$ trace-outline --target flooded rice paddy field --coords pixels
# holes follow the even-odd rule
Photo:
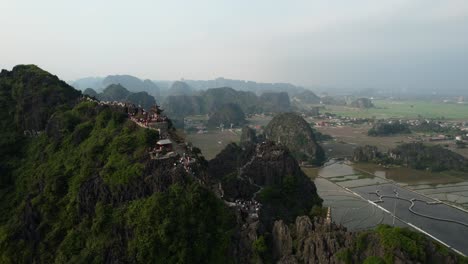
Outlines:
[[[374,202],[391,213],[396,217],[411,226],[415,226],[463,254],[468,255],[468,240],[465,239],[468,235],[468,214],[464,211],[455,208],[446,204],[438,202],[430,197],[425,196],[391,183],[387,184],[354,188],[352,190],[366,199]]]
[[[397,219],[395,219],[389,214],[378,208],[367,201],[358,197],[351,192],[344,189],[328,180],[321,178],[317,178],[315,181],[319,195],[324,201],[323,205],[327,207],[331,207],[332,218],[335,223],[343,225],[352,231],[364,230],[373,228],[380,224],[386,224],[405,227],[407,225]]]
[[[353,168],[362,172],[367,172],[377,176],[382,179],[393,181],[409,189],[430,197],[468,210],[468,176],[466,173],[456,172],[440,172],[436,173],[425,171],[414,170],[406,168],[396,168],[386,169],[374,164],[357,164],[352,166]]]
[[[319,195],[324,199],[324,206],[332,207],[332,218],[336,223],[341,224],[353,231],[372,228],[380,224],[385,224],[409,227],[426,233],[458,251],[468,255],[468,241],[464,238],[468,237],[468,213],[462,207],[468,207],[468,176],[458,173],[433,173],[402,168],[385,169],[373,164],[346,164],[342,162],[331,161],[320,169],[304,168],[304,172],[313,179],[317,187]],[[457,208],[449,205],[455,205]]]

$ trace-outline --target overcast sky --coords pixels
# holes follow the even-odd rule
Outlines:
[[[468,0],[294,0],[218,0],[168,1],[142,0],[123,1],[115,0],[81,0],[77,1],[55,0],[0,0],[0,67],[10,69],[17,64],[36,64],[66,80],[90,76],[102,76],[110,74],[130,74],[143,78],[167,80],[181,79],[209,79],[220,77],[269,82],[290,82],[298,85],[364,88],[392,88],[468,89]]]

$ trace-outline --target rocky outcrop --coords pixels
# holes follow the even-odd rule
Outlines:
[[[300,116],[294,113],[283,113],[275,116],[266,127],[264,132],[267,139],[277,142],[289,148],[297,160],[306,161],[315,165],[320,165],[325,159],[325,155],[323,149],[317,142],[312,129],[308,123]]]
[[[304,88],[287,83],[258,83],[253,81],[239,80],[228,79],[221,77],[211,80],[186,80],[184,81],[192,87],[199,89],[205,89],[208,87],[231,87],[235,89],[253,92],[259,94],[263,92],[269,92],[273,91],[276,92],[286,91],[294,93],[297,93],[304,90]]]
[[[2,102],[2,106],[5,106],[5,112],[10,114],[14,118],[14,122],[7,122],[9,126],[13,126],[22,132],[26,130],[43,131],[49,119],[58,107],[71,107],[75,104],[81,93],[70,86],[66,83],[58,79],[58,77],[43,70],[34,65],[20,65],[15,67],[10,71],[3,70],[0,74],[0,88],[4,98],[7,95],[11,96],[8,102]],[[10,109],[9,105],[12,105]]]
[[[98,94],[94,89],[90,88],[86,88],[83,92],[84,95],[86,95],[97,98]]]
[[[180,95],[176,96],[168,96],[163,103],[163,107],[170,117],[183,117],[189,115],[197,115],[202,114],[206,112],[206,108],[203,102],[203,98],[199,96]]]
[[[277,256],[290,254],[292,249],[292,239],[288,240],[290,232],[287,225],[293,223],[296,216],[308,213],[314,205],[319,207],[322,201],[318,196],[314,183],[303,173],[298,164],[286,147],[269,142],[257,143],[259,144],[247,143],[241,147],[235,144],[230,144],[208,164],[208,174],[216,183],[216,188],[220,193],[220,197],[236,210],[237,216],[238,229],[234,238],[234,257],[241,263],[250,263],[256,253],[252,251],[252,245],[260,236],[264,237],[266,233],[271,233],[278,241],[275,246]]]
[[[142,107],[148,111],[156,104],[154,97],[150,95],[145,91],[139,92],[131,92],[125,87],[119,84],[111,84],[104,89],[103,92],[96,95],[96,98],[103,101],[112,101],[125,102],[123,103],[129,102]]]
[[[300,216],[296,218],[295,224],[290,227],[294,228],[292,233],[286,225],[280,221],[276,221],[274,226],[272,238],[273,242],[273,258],[280,263],[342,263],[336,256],[341,250],[353,247],[355,238],[352,233],[348,232],[342,227],[327,223],[321,218],[314,218],[313,223],[308,216]],[[294,245],[291,241],[295,241]]]
[[[174,116],[180,117],[181,116],[197,114],[210,114],[218,110],[225,105],[230,104],[238,105],[245,114],[250,114],[268,112],[280,112],[291,111],[289,96],[286,92],[274,93],[265,93],[258,97],[254,92],[241,91],[235,90],[229,87],[220,87],[218,88],[211,88],[199,93],[196,95],[187,95],[187,93],[182,93],[175,95],[169,95],[165,100],[163,105],[167,112]]]
[[[101,83],[102,87],[106,87],[113,84],[119,84],[126,88],[131,92],[140,92],[144,91],[153,96],[159,97],[160,93],[160,88],[150,80],[142,80],[136,77],[129,75],[110,75],[103,79]]]
[[[408,125],[400,122],[398,121],[394,121],[386,122],[380,121],[375,123],[371,129],[369,129],[368,134],[370,136],[389,136],[397,134],[406,134],[411,133],[410,129]]]
[[[138,106],[139,105],[145,109],[149,111],[156,103],[156,101],[154,97],[143,91],[144,92],[138,92],[129,94],[125,100],[134,104]]]
[[[207,90],[201,94],[207,113],[208,113],[220,108],[222,105],[229,104],[237,104],[241,108],[244,113],[256,113],[259,107],[259,101],[257,96],[253,92],[239,91],[235,90],[229,87],[222,87],[218,88],[212,88]]]
[[[309,90],[304,90],[304,91],[292,97],[294,103],[294,101],[296,101],[303,104],[319,104],[321,100],[319,96],[318,96],[313,92]]]
[[[229,103],[221,106],[211,113],[207,123],[208,127],[216,127],[221,126],[225,128],[231,128],[231,126],[238,126],[242,125],[246,123],[245,115],[241,108],[236,104]]]
[[[352,107],[364,109],[375,107],[374,106],[372,102],[369,98],[358,98],[350,103],[351,108]]]
[[[282,257],[291,255],[292,253],[293,246],[291,234],[288,227],[283,221],[284,220],[279,220],[274,222],[272,233],[273,245],[273,257],[276,259],[281,259]]]
[[[371,162],[376,160],[377,159],[382,157],[382,153],[380,153],[377,147],[368,145],[364,145],[366,146],[361,146],[356,148],[354,151],[352,159],[356,162]]]
[[[260,101],[262,105],[263,112],[277,113],[282,112],[286,112],[291,111],[291,108],[290,101],[288,93],[284,92],[276,93],[271,92],[267,92],[262,94],[259,98]]]
[[[120,84],[111,84],[105,88],[102,93],[99,94],[98,99],[105,101],[124,101],[130,95],[130,91]]]
[[[389,165],[396,165],[408,167],[413,169],[437,171],[451,170],[458,171],[468,171],[468,160],[461,155],[439,145],[426,145],[422,143],[404,143],[385,153],[380,152],[377,147],[367,145],[362,147],[358,147],[354,150],[353,161],[358,162],[377,162]]]
[[[439,145],[431,146],[420,143],[406,143],[398,146],[389,152],[390,158],[395,162],[414,169],[429,169],[433,171],[453,170],[462,171],[468,171],[468,160],[461,155],[450,150],[446,149]]]
[[[78,194],[78,210],[80,215],[89,214],[93,214],[95,205],[99,202],[106,204],[112,204],[116,206],[126,202],[147,197],[155,193],[166,191],[172,184],[185,184],[188,180],[189,176],[182,166],[173,166],[177,161],[177,157],[160,160],[147,160],[146,163],[144,173],[127,184],[115,186],[110,186],[99,176],[95,176],[90,178],[81,184]]]
[[[296,161],[287,148],[269,141],[255,145],[251,144],[242,148],[234,144],[230,145],[217,156],[209,162],[209,175],[219,180],[224,194],[223,199],[230,201],[243,200],[248,201],[253,200],[262,204],[258,216],[264,227],[271,228],[275,219],[282,219],[287,223],[293,222],[296,216],[308,213],[314,205],[320,206],[322,201],[318,196],[314,183],[304,174]]]
[[[191,95],[192,94],[192,90],[190,86],[186,83],[182,81],[175,81],[171,86],[168,91],[168,95],[171,96],[187,95]]]
[[[347,231],[346,228],[327,222],[322,218],[315,218],[312,220],[307,216],[301,216],[296,218],[295,224],[288,227],[280,221],[276,221],[273,231],[272,238],[273,247],[272,251],[274,259],[277,263],[363,263],[367,259],[376,259],[384,263],[458,263],[458,257],[452,253],[443,253],[437,250],[435,243],[419,235],[411,235],[412,231],[406,230],[399,231],[387,226],[381,226],[375,231],[368,231],[355,233]],[[419,244],[421,252],[415,255],[398,243],[390,247],[386,242],[382,242],[389,234],[395,239],[404,239],[407,241],[417,236],[421,239],[413,242]],[[289,242],[294,240],[294,244]]]
[[[99,176],[96,176],[89,179],[82,183],[79,189],[77,200],[78,202],[78,213],[81,215],[90,214],[94,214],[95,208],[97,202],[110,203],[111,199],[111,192],[109,186],[104,183],[103,179]]]
[[[244,126],[242,129],[240,141],[241,145],[248,144],[253,144],[257,143],[257,139],[256,131],[253,129],[247,126]]]
[[[337,259],[337,255],[341,250],[352,247],[354,240],[351,233],[348,233],[345,229],[335,225],[326,223],[323,218],[315,218],[313,224],[309,217],[303,216],[296,219],[296,236],[298,240],[296,258],[303,263],[341,263],[341,261]]]

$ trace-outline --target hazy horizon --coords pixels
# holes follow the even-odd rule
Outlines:
[[[206,80],[220,77],[261,82],[287,82],[306,87],[323,86],[349,89],[376,88],[445,90],[449,89],[460,90],[468,87],[468,2],[460,0],[448,1],[424,0],[406,1],[402,0],[374,1],[369,0],[349,1],[217,1],[170,2],[154,1],[84,1],[74,2],[51,0],[33,2],[21,0],[0,3],[2,13],[0,17],[2,42],[0,68],[10,69],[16,64],[35,64],[67,81],[85,77],[127,74],[150,80],[178,80],[182,78],[194,80]]]

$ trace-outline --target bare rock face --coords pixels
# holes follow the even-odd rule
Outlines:
[[[287,263],[330,263],[334,264],[345,263],[363,263],[367,258],[372,257],[380,259],[391,259],[393,263],[457,263],[458,259],[454,254],[443,254],[436,249],[437,247],[432,241],[422,239],[418,242],[424,252],[417,257],[405,251],[401,247],[391,248],[385,247],[378,232],[371,231],[354,233],[355,232],[348,232],[344,227],[329,223],[322,218],[315,218],[312,220],[307,216],[298,216],[293,227],[288,228],[281,220],[276,221],[272,232],[273,248],[272,252],[276,263],[286,264]],[[290,241],[294,241],[291,248]]]
[[[255,130],[247,126],[244,126],[242,129],[241,138],[240,140],[241,144],[253,144],[257,143],[257,136]]]
[[[292,254],[292,239],[291,234],[288,227],[282,220],[277,220],[279,221],[275,221],[273,228],[272,234],[273,240],[273,256],[275,259],[279,259],[283,256],[287,256],[291,254]]]
[[[99,201],[106,203],[109,203],[111,199],[111,194],[110,189],[104,182],[101,177],[96,176],[89,179],[82,183],[79,190],[78,195],[78,211],[80,215],[89,214],[93,214],[95,210],[96,203]]]
[[[243,200],[254,200],[262,204],[259,216],[262,223],[271,229],[275,219],[282,219],[286,222],[293,222],[297,216],[307,214],[314,205],[321,206],[322,200],[318,197],[315,185],[303,172],[297,162],[286,147],[270,142],[264,142],[259,144],[246,146],[244,149],[236,145],[230,145],[215,158],[209,162],[209,173],[211,177],[219,179],[224,193],[223,199],[228,201]]]
[[[113,191],[111,191],[111,187],[99,176],[92,177],[81,184],[78,194],[78,204],[79,214],[81,215],[94,213],[96,203],[101,202],[105,204],[113,204],[115,205],[141,198],[149,196],[154,193],[166,191],[172,184],[179,183],[184,184],[188,178],[186,171],[180,166],[174,167],[175,158],[170,158],[165,160],[151,160],[147,161],[143,175],[136,178],[130,183],[113,187]]]
[[[290,255],[291,256],[286,256],[281,259],[276,263],[280,264],[297,264],[299,263],[295,257]]]
[[[242,172],[248,178],[252,178],[257,185],[270,185],[281,184],[285,177],[289,175],[302,175],[302,171],[297,162],[288,150],[288,149],[282,146],[274,144],[270,142],[265,142],[267,143],[258,144],[256,153],[251,156],[251,161],[244,166]],[[310,181],[308,178],[303,180]]]
[[[287,147],[293,154],[295,158],[301,161],[306,161],[312,164],[317,165],[322,164],[325,159],[325,155],[323,149],[317,142],[311,127],[302,117],[294,113],[283,113],[275,116],[270,122],[265,129],[265,135],[267,139],[281,144]]]
[[[237,215],[239,229],[236,234],[234,256],[241,260],[237,263],[251,263],[253,254],[252,245],[258,235],[273,234],[275,255],[279,260],[285,255],[284,263],[293,263],[295,256],[291,257],[293,245],[291,233],[287,225],[294,222],[296,216],[308,213],[314,205],[321,205],[322,200],[318,197],[314,183],[303,173],[298,164],[286,147],[270,142],[265,142],[260,144],[248,144],[242,147],[232,144],[228,146],[214,159],[209,162],[208,171],[211,178],[217,180],[224,200],[229,203],[235,204],[234,208],[238,208]],[[257,208],[253,210],[246,209],[253,203]]]

